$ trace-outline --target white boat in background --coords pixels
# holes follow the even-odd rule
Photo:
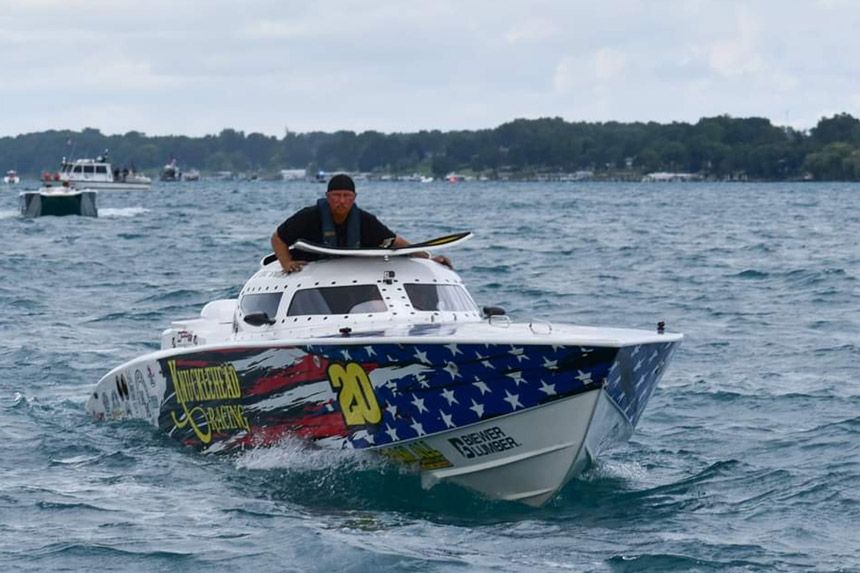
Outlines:
[[[211,454],[275,445],[288,436],[305,439],[319,447],[368,450],[417,468],[426,488],[440,481],[458,483],[491,498],[542,506],[606,447],[629,439],[683,335],[665,332],[662,323],[653,331],[551,324],[541,320],[515,324],[496,307],[479,308],[455,271],[427,259],[407,256],[454,245],[471,237],[469,232],[398,249],[333,249],[300,241],[292,248],[335,257],[306,264],[302,271],[286,275],[273,255],[267,256],[236,298],[213,301],[204,306],[199,317],[175,322],[162,333],[161,350],[138,357],[106,373],[86,402],[86,410],[99,420],[144,419],[178,442]]]
[[[192,168],[182,174],[182,181],[200,181],[200,174],[199,170]]]
[[[90,189],[103,191],[108,190],[149,190],[151,185],[151,179],[141,174],[136,173],[134,167],[115,168],[109,160],[109,153],[106,149],[103,155],[90,159],[63,160],[59,171],[55,173],[43,173],[43,184],[47,186],[62,186],[67,183],[70,188]]]
[[[15,170],[9,169],[4,177],[4,183],[9,184],[16,184],[20,182],[20,178]]]
[[[175,158],[171,158],[168,164],[164,166],[160,175],[160,181],[165,182],[177,182],[182,180],[182,173],[177,164]]]
[[[21,214],[25,217],[58,216],[77,215],[82,216],[97,217],[98,213],[96,203],[97,191],[89,189],[73,189],[67,186],[44,187],[36,191],[23,191],[19,195]]]

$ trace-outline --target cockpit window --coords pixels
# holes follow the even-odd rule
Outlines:
[[[456,311],[477,312],[478,310],[471,298],[461,286],[457,285],[417,284],[403,284],[412,305],[418,311]]]
[[[274,319],[276,315],[283,293],[263,293],[259,294],[247,294],[242,297],[240,303],[240,308],[246,315],[261,312],[265,312],[268,317]]]
[[[295,293],[288,309],[288,316],[315,315],[345,315],[349,314],[383,312],[387,311],[387,307],[379,290],[376,285],[352,285],[348,286],[317,288],[300,290]]]

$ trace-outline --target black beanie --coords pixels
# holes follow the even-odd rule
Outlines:
[[[351,177],[345,174],[337,174],[328,181],[327,192],[332,191],[338,191],[347,190],[355,193],[355,184]]]

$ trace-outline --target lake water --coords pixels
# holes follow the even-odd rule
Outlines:
[[[479,304],[503,306],[513,318],[652,329],[661,320],[686,336],[629,445],[610,452],[541,510],[486,500],[450,484],[423,491],[418,476],[391,468],[362,453],[308,451],[293,443],[236,457],[202,456],[177,445],[144,423],[94,423],[82,407],[98,379],[110,369],[159,345],[160,333],[172,319],[195,316],[208,300],[235,296],[269,249],[269,236],[283,218],[322,195],[321,185],[255,182],[156,184],[150,192],[101,192],[98,218],[52,217],[26,220],[17,215],[17,192],[3,188],[0,207],[0,571],[58,571],[400,571],[860,571],[860,248],[860,186],[843,184],[526,184],[460,183],[404,184],[359,182],[358,203],[413,242],[461,230],[475,231],[475,239],[448,252]]]

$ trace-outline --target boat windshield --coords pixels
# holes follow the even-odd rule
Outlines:
[[[277,312],[283,293],[264,293],[260,294],[252,294],[244,295],[240,302],[240,308],[246,314],[251,314],[261,312],[265,312],[268,317],[273,318],[277,315]]]
[[[461,286],[457,285],[419,284],[403,284],[412,305],[418,311],[456,311],[477,312],[478,310],[471,298]]]
[[[317,315],[342,315],[362,313],[387,312],[387,307],[379,290],[376,285],[352,285],[348,286],[317,288],[300,290],[295,293],[289,307],[287,316]]]

